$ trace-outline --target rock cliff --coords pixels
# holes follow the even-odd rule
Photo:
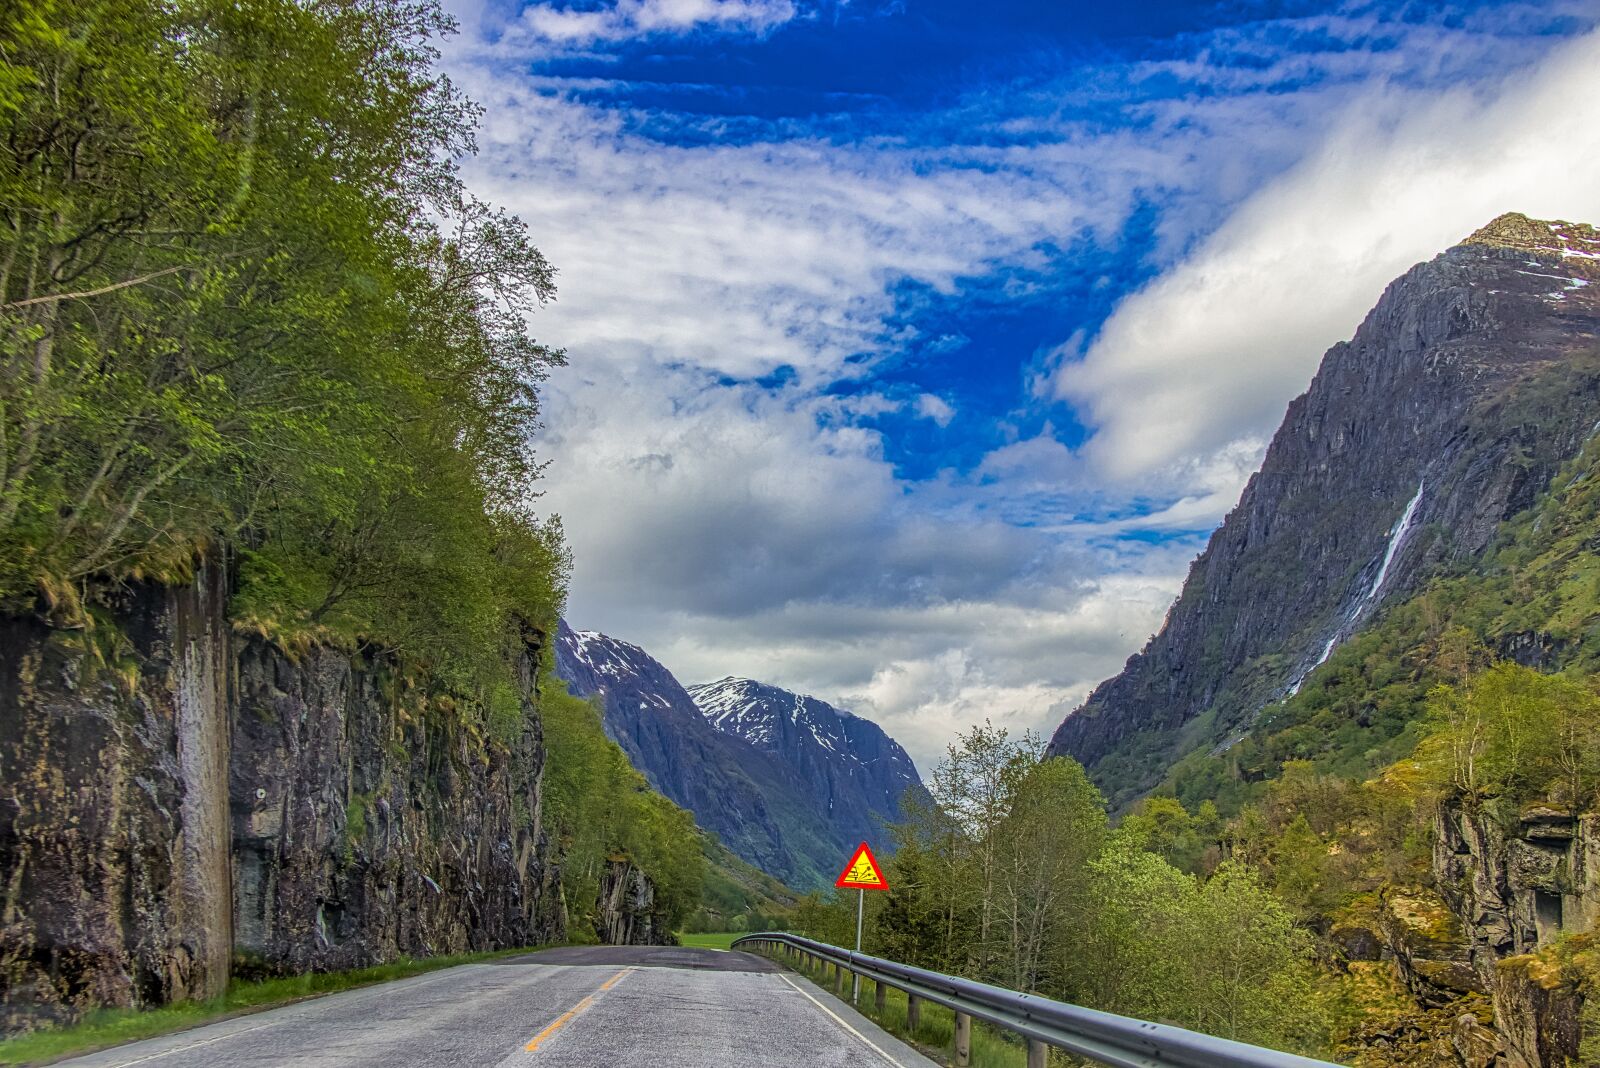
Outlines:
[[[677,945],[677,939],[656,907],[655,887],[644,871],[625,860],[613,860],[602,879],[596,912],[595,933],[603,943],[618,945]]]
[[[1588,977],[1562,960],[1561,948],[1584,951],[1600,916],[1600,816],[1578,817],[1539,805],[1509,815],[1447,803],[1435,816],[1431,888],[1385,888],[1377,923],[1379,940],[1418,1003],[1454,1018],[1443,1043],[1456,1053],[1454,1062],[1472,1068],[1554,1068],[1578,1061]]]
[[[542,639],[530,631],[519,661],[524,705],[517,738],[485,739],[451,712],[453,701],[382,650],[347,651],[314,645],[293,657],[266,640],[233,634],[226,616],[228,584],[224,568],[210,561],[184,586],[137,585],[106,593],[89,629],[58,629],[42,618],[0,618],[0,830],[0,1021],[8,1031],[71,1017],[97,1006],[144,1006],[220,993],[232,972],[283,973],[362,966],[395,958],[534,944],[563,934],[551,852],[539,832],[540,780],[544,757],[534,683]]]
[[[1351,340],[1329,349],[1308,391],[1291,404],[1259,470],[1195,564],[1160,633],[1058,727],[1050,751],[1079,758],[1119,803],[1150,789],[1183,752],[1229,744],[1262,707],[1292,692],[1341,642],[1438,570],[1466,565],[1482,555],[1503,520],[1526,508],[1594,431],[1600,418],[1600,371],[1594,358],[1600,327],[1600,236],[1592,227],[1507,215],[1392,283]]]

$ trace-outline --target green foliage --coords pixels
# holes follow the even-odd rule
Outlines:
[[[705,873],[698,908],[682,924],[685,932],[732,932],[741,933],[785,929],[790,923],[790,914],[798,896],[781,882],[740,859],[710,833],[702,832],[702,850],[705,860]]]
[[[1273,878],[1303,889],[1304,875],[1287,856],[1260,869],[1238,856],[1220,859],[1230,831],[1211,804],[1192,814],[1174,798],[1151,798],[1113,830],[1108,828],[1104,801],[1080,765],[1067,759],[1042,759],[1038,744],[984,724],[958,739],[931,778],[930,799],[907,798],[908,822],[895,828],[898,849],[888,864],[889,893],[867,895],[866,951],[1055,998],[1283,1048],[1319,1053],[1328,1047],[1330,1022],[1314,985],[1313,939],[1299,924],[1297,913],[1269,889]],[[806,897],[793,913],[794,928],[833,945],[853,944],[856,896],[837,893]],[[1292,841],[1313,864],[1328,855],[1328,848],[1303,817]],[[1283,836],[1258,812],[1261,862]],[[1181,870],[1174,862],[1211,870],[1208,878]]]
[[[1547,675],[1511,663],[1500,663],[1457,686],[1440,685],[1430,693],[1428,705],[1430,733],[1420,751],[1435,783],[1471,801],[1502,796],[1518,803],[1546,799],[1579,811],[1593,807],[1600,784],[1600,697],[1592,682]]]
[[[0,611],[44,605],[63,620],[93,625],[95,590],[133,578],[184,579],[201,553],[225,551],[237,562],[233,622],[294,652],[314,641],[352,648],[373,641],[474,740],[513,749],[538,728],[523,658],[531,631],[554,632],[569,564],[558,519],[535,515],[537,385],[564,357],[528,336],[528,318],[554,294],[554,273],[517,219],[472,198],[458,178],[455,161],[472,149],[478,109],[434,69],[439,41],[454,25],[435,0],[27,0],[0,28],[0,354]],[[633,858],[657,884],[659,909],[675,923],[699,900],[703,846],[689,816],[652,792],[600,730],[592,709],[550,687],[544,717],[550,753],[544,812],[517,811],[519,822],[543,821],[570,851],[563,867],[570,910],[592,910],[600,869],[614,856]],[[353,849],[366,830],[365,798],[352,797],[345,818],[346,845]]]
[[[676,929],[701,901],[706,865],[704,838],[690,814],[651,790],[620,748],[604,734],[599,709],[591,702],[569,695],[560,679],[544,677],[541,710],[548,755],[543,790],[543,826],[563,853],[562,888],[570,929],[575,933],[592,929],[601,881],[612,860],[631,859],[656,885],[656,911],[667,929]]]
[[[511,735],[505,650],[521,624],[553,622],[566,568],[558,524],[537,522],[528,510],[537,383],[561,357],[526,336],[525,316],[552,295],[553,272],[515,219],[470,198],[456,176],[454,160],[472,145],[476,108],[432,70],[437,41],[452,25],[433,2],[264,0],[32,0],[0,27],[0,215],[0,344],[9,370],[0,380],[0,601],[15,607],[42,591],[57,613],[71,618],[94,583],[132,577],[182,578],[197,552],[224,543],[241,551],[239,621],[277,638],[377,639],[474,699],[483,717]]]

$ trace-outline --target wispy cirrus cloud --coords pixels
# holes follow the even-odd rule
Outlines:
[[[652,36],[709,33],[765,34],[799,16],[799,11],[791,0],[615,0],[597,7],[544,3],[530,4],[502,29],[498,45],[507,49],[526,47],[555,50],[593,47]]]
[[[1500,77],[1439,92],[1377,86],[1335,117],[1325,138],[1298,165],[1250,198],[1180,261],[1123,302],[1084,351],[1063,350],[1053,394],[1084,412],[1096,431],[1084,453],[1114,481],[1132,479],[1253,441],[1262,446],[1290,399],[1305,388],[1324,350],[1348,335],[1388,282],[1416,261],[1428,259],[1503,211],[1518,210],[1538,217],[1600,219],[1600,37],[1593,32],[1561,46],[1534,70],[1502,71]],[[1259,449],[1236,456],[1243,474],[1258,463]]]

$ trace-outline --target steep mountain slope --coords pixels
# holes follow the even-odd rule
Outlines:
[[[816,699],[745,679],[727,678],[715,683],[692,686],[687,690],[710,724],[721,732],[738,737],[778,758],[806,784],[812,797],[825,806],[831,828],[846,840],[881,839],[881,821],[899,819],[901,798],[908,789],[921,789],[920,777],[907,753],[876,724]]]
[[[829,760],[803,746],[772,745],[717,728],[669,671],[637,646],[593,632],[575,632],[563,622],[556,643],[556,671],[574,694],[600,699],[606,730],[650,782],[664,795],[693,812],[701,826],[717,834],[738,857],[802,890],[828,884],[876,813],[887,812],[880,799],[897,794],[906,773],[916,783],[915,772],[901,749],[864,720],[848,730],[836,724],[826,731],[836,747]],[[845,716],[821,705],[842,725]],[[818,711],[814,722],[826,723],[828,716]]]
[[[1329,349],[1309,390],[1292,403],[1259,471],[1195,565],[1161,632],[1057,728],[1050,751],[1082,760],[1115,800],[1124,801],[1153,785],[1182,753],[1228,743],[1265,706],[1296,691],[1308,674],[1387,605],[1416,591],[1429,576],[1468,565],[1482,556],[1503,521],[1529,507],[1559,466],[1577,453],[1600,419],[1600,372],[1591,356],[1600,327],[1600,237],[1591,226],[1538,222],[1511,213],[1392,283],[1352,340]]]

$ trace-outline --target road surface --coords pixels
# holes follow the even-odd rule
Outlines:
[[[753,1068],[934,1068],[927,1060],[819,988],[758,956],[704,949],[643,947],[570,947],[440,971],[378,986],[349,991],[63,1062],[78,1068],[297,1068],[439,1066],[450,1068]]]

